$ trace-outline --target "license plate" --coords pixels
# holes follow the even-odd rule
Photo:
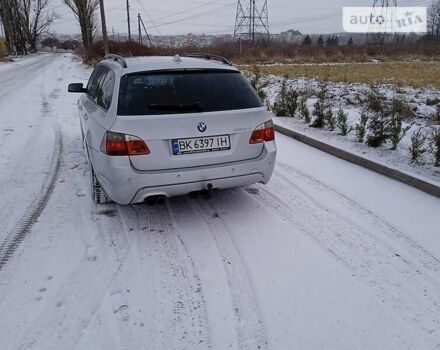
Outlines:
[[[194,138],[180,139],[172,140],[172,147],[174,155],[179,155],[195,153],[200,153],[221,151],[230,150],[231,148],[229,135],[221,135],[217,136]]]

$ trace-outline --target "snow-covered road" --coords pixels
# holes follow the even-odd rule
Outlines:
[[[82,148],[75,96],[65,92],[68,82],[86,81],[90,72],[71,55],[41,55],[0,69],[0,349],[131,349],[244,349],[338,349],[440,349],[440,201],[414,189],[325,154],[278,134],[279,158],[272,184],[215,192],[211,199],[187,196],[168,200],[164,206],[94,206],[88,195],[88,173]]]

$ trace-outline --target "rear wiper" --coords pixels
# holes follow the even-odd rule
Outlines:
[[[197,103],[192,104],[150,104],[148,105],[148,109],[152,110],[167,111],[174,111],[189,112],[193,111],[198,112],[202,112],[201,104]]]

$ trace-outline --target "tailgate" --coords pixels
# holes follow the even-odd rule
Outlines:
[[[150,155],[136,156],[129,157],[134,168],[141,171],[165,170],[222,164],[252,159],[259,157],[263,150],[263,144],[249,144],[249,140],[254,129],[259,125],[270,119],[270,114],[263,108],[257,108],[243,110],[202,113],[144,116],[119,116],[113,126],[112,131],[136,136],[145,141],[151,151]],[[186,145],[191,144],[187,152],[179,152],[176,148],[179,140],[186,140]],[[194,149],[194,142],[199,144],[201,148],[205,146],[210,149]],[[231,142],[227,143],[226,138]]]

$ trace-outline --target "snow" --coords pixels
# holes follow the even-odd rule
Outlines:
[[[0,93],[0,120],[7,130],[0,134],[0,216],[0,258],[3,254],[3,240],[10,241],[20,229],[20,220],[32,207],[48,179],[55,178],[55,185],[38,218],[0,271],[0,343],[2,349],[285,349],[435,349],[440,348],[440,277],[439,200],[412,188],[333,157],[278,134],[279,156],[275,174],[270,184],[215,192],[211,199],[185,196],[168,200],[164,206],[95,206],[88,196],[88,172],[82,148],[75,96],[66,92],[68,82],[86,82],[91,71],[70,55],[52,55],[29,76],[20,75],[20,71],[36,64],[31,60],[16,71],[17,83]],[[52,163],[57,150],[57,136],[62,140],[60,167],[58,173]],[[0,73],[0,88],[5,84],[4,75]]]
[[[40,53],[36,54],[32,54],[25,56],[17,56],[11,57],[11,61],[1,62],[0,63],[0,73],[4,73],[8,71],[12,71],[16,72],[20,69],[22,68],[26,68],[30,67],[30,65],[50,56],[48,54]]]
[[[430,118],[436,113],[436,105],[427,105],[427,103],[432,104],[436,101],[440,101],[440,91],[432,88],[418,89],[407,87],[396,88],[389,85],[383,85],[378,88],[379,92],[391,100],[394,96],[410,104],[416,113],[416,118],[404,121],[404,126],[412,126],[409,130],[395,151],[390,150],[390,145],[385,145],[375,149],[357,141],[354,130],[346,137],[338,135],[338,130],[333,131],[311,128],[299,118],[274,117],[275,123],[320,140],[331,145],[399,170],[429,182],[440,183],[440,168],[433,166],[433,159],[428,152],[421,157],[420,164],[411,163],[409,148],[411,144],[411,135],[421,126],[426,132],[431,127],[437,127],[430,122]],[[360,116],[365,107],[356,101],[365,100],[369,90],[369,86],[362,84],[328,82],[329,99],[332,103],[334,114],[341,108],[348,114],[348,122],[352,126],[359,122]],[[289,85],[299,91],[306,91],[312,94],[307,103],[312,118],[313,105],[317,100],[313,92],[319,90],[319,81],[312,79],[301,78],[289,81]],[[279,90],[281,82],[280,77],[268,76],[270,84],[267,89],[269,100],[273,103]]]

